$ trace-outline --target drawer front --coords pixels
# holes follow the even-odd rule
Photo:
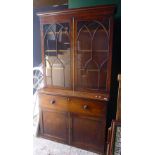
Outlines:
[[[68,99],[67,97],[55,96],[53,95],[39,94],[39,104],[41,108],[45,108],[53,110],[64,111],[69,111],[69,104]]]
[[[70,101],[70,111],[75,113],[79,113],[88,115],[97,116],[101,116],[106,115],[106,103],[93,100],[84,99],[76,98],[71,98]]]
[[[40,107],[43,108],[51,109],[60,111],[64,111],[69,112],[82,114],[94,116],[101,116],[106,115],[106,103],[100,101],[85,99],[70,97],[55,96],[53,95],[39,94],[39,99]]]

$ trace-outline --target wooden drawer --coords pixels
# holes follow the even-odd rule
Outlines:
[[[39,94],[39,102],[41,107],[44,108],[63,111],[69,112],[82,114],[94,116],[101,116],[106,115],[106,103],[102,102],[104,101],[99,101],[87,99],[76,98],[72,97],[66,97],[50,95],[43,94]]]
[[[101,116],[106,115],[106,104],[102,102],[97,102],[99,101],[85,99],[75,98],[71,98],[70,101],[70,110],[71,112],[83,114],[95,116]]]
[[[69,104],[68,99],[67,97],[55,96],[53,95],[39,94],[39,104],[41,108],[51,109],[61,111],[67,111],[68,113],[69,109]]]

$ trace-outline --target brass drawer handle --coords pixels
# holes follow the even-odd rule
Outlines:
[[[83,108],[84,110],[88,109],[88,105],[84,105]]]
[[[54,99],[50,101],[50,104],[55,104],[56,101]]]

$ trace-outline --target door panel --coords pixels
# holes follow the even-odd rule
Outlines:
[[[68,22],[61,23],[45,24],[43,26],[44,42],[43,40],[44,46],[44,53],[45,71],[46,85],[48,86],[66,88],[71,88],[71,43],[70,37],[71,33],[70,23]]]
[[[110,24],[108,17],[107,19],[105,18],[106,19],[94,20],[88,20],[76,21],[76,28],[75,43],[76,41],[75,50],[75,69],[76,89],[80,90],[95,91],[102,91],[102,92],[107,90],[107,82],[108,68],[107,68],[109,61],[109,39],[110,41],[109,34],[110,36],[109,27],[109,22]]]
[[[50,138],[50,139],[66,143],[68,143],[68,133],[69,135],[68,130],[69,126],[68,115],[67,113],[52,111],[48,110],[43,110],[42,113],[42,121],[41,125],[42,123],[41,129],[42,127],[43,136]]]
[[[82,115],[79,116],[75,114],[72,114],[72,123],[71,121],[72,127],[72,131],[71,144],[75,146],[84,148],[85,149],[90,149],[88,150],[103,152],[104,150],[104,146],[105,138],[104,134],[105,126],[104,120],[103,122],[102,118],[92,117],[90,117]]]

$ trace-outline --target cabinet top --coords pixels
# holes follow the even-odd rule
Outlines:
[[[58,15],[65,15],[70,14],[74,15],[84,13],[90,13],[88,14],[99,12],[103,14],[101,15],[113,15],[115,10],[115,5],[103,5],[99,6],[91,7],[86,7],[71,9],[67,9],[60,11],[55,11],[41,12],[36,14],[41,17],[41,16],[45,16]]]
[[[100,101],[107,101],[109,100],[109,96],[108,94],[94,93],[84,92],[76,91],[59,89],[48,87],[47,87],[40,89],[39,92],[40,93],[52,95],[58,95],[68,97],[76,97],[88,99],[92,99]]]

